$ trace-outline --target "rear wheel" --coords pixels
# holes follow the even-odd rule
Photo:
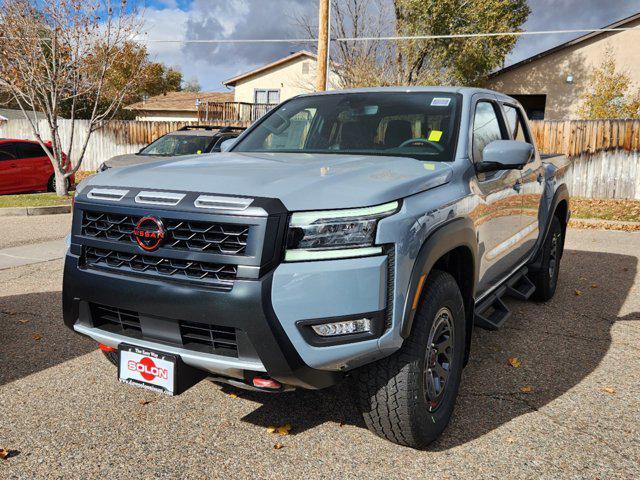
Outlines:
[[[411,334],[397,353],[362,368],[356,372],[354,380],[354,392],[357,404],[369,429],[378,435],[395,443],[416,448],[423,448],[436,439],[446,427],[453,411],[458,390],[463,365],[466,335],[463,299],[457,284],[453,277],[446,272],[434,271],[430,274],[415,317]]]
[[[560,221],[557,216],[554,216],[550,228],[550,230],[543,246],[541,266],[540,269],[532,274],[531,278],[536,288],[532,298],[537,301],[548,301],[553,297],[556,291],[563,246],[562,229]]]

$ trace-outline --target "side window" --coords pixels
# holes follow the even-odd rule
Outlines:
[[[492,103],[485,101],[477,102],[473,124],[472,147],[472,153],[474,162],[482,162],[482,153],[486,145],[495,140],[503,139],[503,135],[496,110]]]
[[[510,133],[515,141],[516,140],[531,143],[529,139],[522,120],[521,112],[517,108],[510,105],[503,105],[505,113],[505,119]]]
[[[19,158],[33,158],[46,156],[46,154],[42,148],[39,144],[27,143],[18,143],[18,154]]]
[[[16,159],[16,153],[14,144],[10,143],[6,143],[4,144],[0,144],[0,161],[7,160],[12,160]]]

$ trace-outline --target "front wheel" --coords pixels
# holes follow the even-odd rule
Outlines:
[[[399,351],[390,356],[355,371],[354,392],[356,402],[369,429],[378,435],[395,443],[415,448],[423,448],[435,440],[447,426],[455,405],[464,360],[465,340],[465,316],[463,300],[458,286],[454,278],[446,272],[434,271],[430,273],[415,316],[412,331]]]

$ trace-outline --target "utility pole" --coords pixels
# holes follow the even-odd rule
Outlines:
[[[327,83],[329,31],[329,4],[330,0],[319,0],[319,26],[317,65],[316,91],[322,91],[326,90]]]

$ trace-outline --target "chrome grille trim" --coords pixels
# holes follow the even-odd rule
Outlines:
[[[134,199],[136,203],[144,204],[168,206],[175,206],[186,196],[185,194],[165,192],[145,191],[140,191]]]
[[[94,188],[87,194],[87,198],[97,200],[103,200],[119,202],[130,190],[111,189],[99,188]]]
[[[229,197],[206,195],[201,195],[194,201],[194,206],[198,208],[231,211],[242,211],[247,209],[255,199],[251,198]]]

